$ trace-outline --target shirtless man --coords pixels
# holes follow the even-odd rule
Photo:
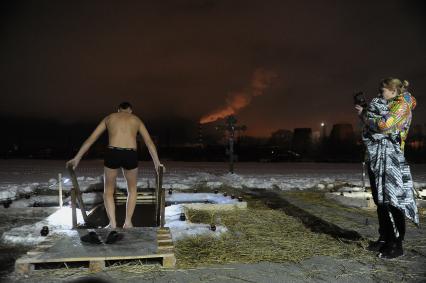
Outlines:
[[[126,208],[126,217],[123,228],[128,228],[133,227],[132,222],[132,216],[136,205],[137,195],[137,185],[138,163],[137,147],[136,136],[139,131],[148,149],[155,166],[156,171],[161,166],[155,146],[144,124],[138,117],[132,114],[132,106],[128,102],[124,102],[119,105],[118,113],[113,113],[104,118],[90,136],[83,144],[75,157],[66,163],[67,167],[72,166],[73,170],[77,167],[81,159],[91,146],[105,130],[108,130],[109,139],[109,143],[104,160],[104,202],[109,221],[109,228],[116,229],[115,205],[113,197],[119,168],[123,168],[123,174],[127,182],[128,194]]]

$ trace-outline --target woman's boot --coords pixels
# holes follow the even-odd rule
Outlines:
[[[398,257],[403,255],[403,252],[402,241],[399,237],[398,239],[389,242],[384,245],[381,250],[378,256],[379,258],[390,259]]]

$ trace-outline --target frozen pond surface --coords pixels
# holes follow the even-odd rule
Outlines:
[[[330,183],[336,181],[341,181],[356,185],[361,185],[362,175],[361,164],[357,163],[237,163],[235,167],[235,174],[228,174],[228,164],[219,162],[171,162],[165,161],[166,170],[163,183],[165,188],[181,189],[185,190],[197,185],[203,185],[213,188],[225,185],[236,187],[265,188],[279,188],[285,190],[296,188],[301,189],[311,188],[321,183]],[[2,196],[2,191],[9,190],[15,186],[14,190],[17,194],[32,191],[35,186],[51,186],[54,190],[58,173],[62,173],[65,179],[68,175],[64,161],[52,160],[0,160],[0,198],[6,198],[7,195]],[[102,179],[103,169],[103,160],[82,160],[76,172],[80,182],[85,183],[96,183]],[[154,181],[154,172],[152,162],[139,162],[139,179],[138,186],[146,187]],[[414,182],[416,187],[426,187],[426,164],[411,164]],[[118,178],[119,185],[124,186],[124,178]]]

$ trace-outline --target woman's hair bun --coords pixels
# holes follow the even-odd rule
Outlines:
[[[402,82],[402,86],[406,89],[407,87],[408,89],[409,83],[407,80],[403,80]]]

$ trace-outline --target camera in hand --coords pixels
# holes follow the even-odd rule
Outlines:
[[[354,103],[355,105],[359,105],[364,108],[367,106],[367,103],[363,92],[358,92],[354,94]]]

